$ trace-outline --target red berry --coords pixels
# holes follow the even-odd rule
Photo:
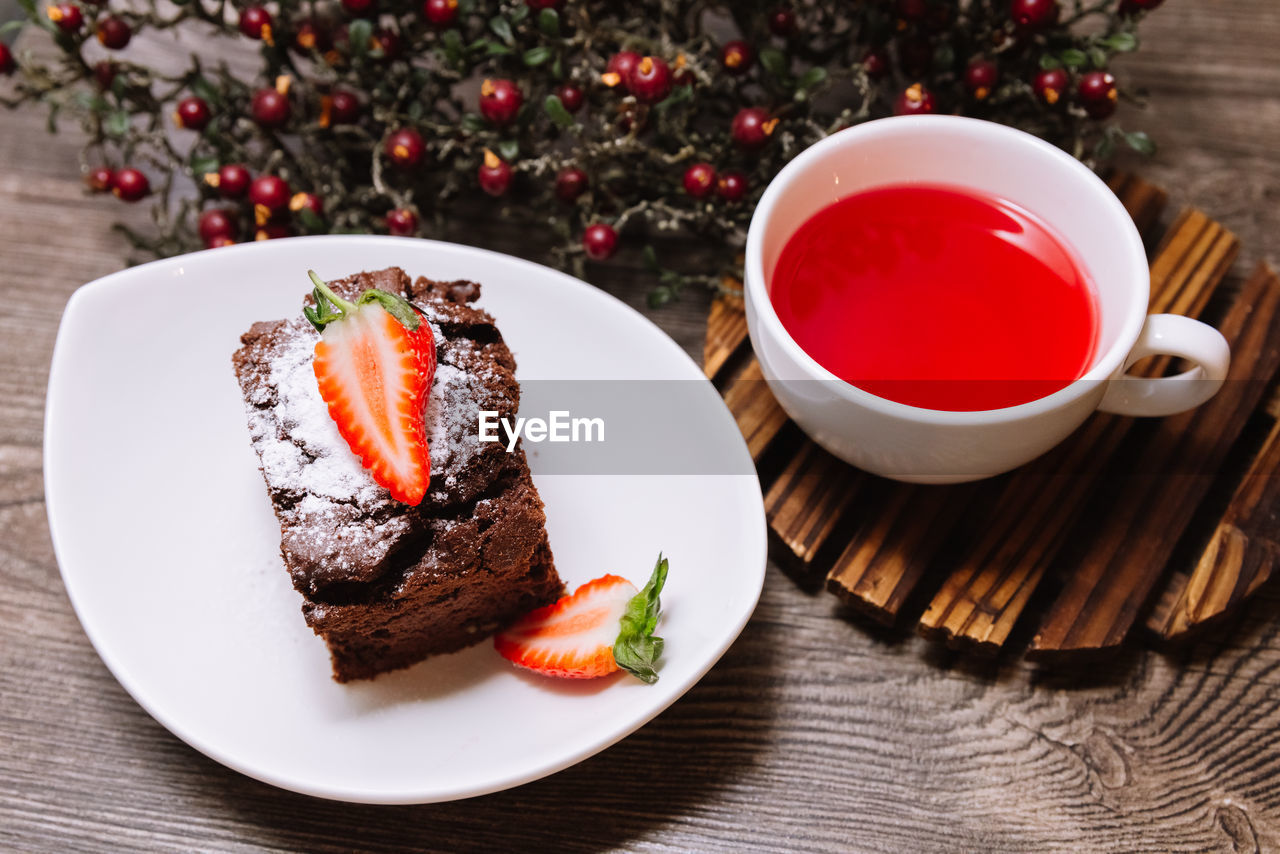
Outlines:
[[[585,192],[589,184],[588,176],[582,169],[571,167],[563,170],[557,175],[555,183],[555,194],[560,201],[570,203],[574,201]]]
[[[899,17],[908,21],[918,21],[924,19],[928,10],[925,0],[898,0],[897,5],[897,12]]]
[[[657,103],[669,95],[673,86],[670,68],[661,58],[646,55],[635,66],[626,82],[629,91],[642,103]]]
[[[384,144],[384,150],[388,159],[401,169],[411,169],[417,167],[422,161],[426,152],[425,143],[420,133],[412,128],[403,128],[389,135]]]
[[[627,85],[631,75],[641,58],[639,54],[632,51],[621,51],[611,56],[602,79],[608,86],[613,87],[620,83]]]
[[[254,234],[255,241],[262,241],[287,237],[292,236],[293,232],[291,226],[286,223],[268,223],[259,227]]]
[[[276,88],[265,88],[257,91],[253,97],[251,107],[253,119],[260,125],[267,128],[276,128],[285,125],[290,117],[290,107],[287,95],[280,93]]]
[[[292,195],[289,201],[289,209],[294,212],[297,213],[303,210],[308,210],[318,217],[323,217],[323,201],[318,195],[311,193],[299,192]]]
[[[211,112],[206,100],[196,96],[189,96],[178,102],[174,116],[175,124],[181,128],[197,131],[203,130],[208,124],[211,118]]]
[[[16,67],[16,64],[12,52],[8,46],[0,41],[0,74],[7,75],[12,74]]]
[[[480,92],[479,108],[482,115],[490,122],[496,125],[506,125],[514,119],[523,103],[523,94],[516,84],[506,79],[491,80],[487,78],[482,84]]]
[[[328,29],[319,22],[312,20],[306,20],[299,24],[295,33],[294,42],[297,48],[306,51],[316,50],[322,52],[328,50],[332,45],[332,40]]]
[[[1113,114],[1117,106],[1118,94],[1115,78],[1110,72],[1100,70],[1089,72],[1081,76],[1077,89],[1078,99],[1090,117],[1097,119],[1103,119]]]
[[[202,213],[198,222],[198,232],[205,245],[211,247],[216,238],[228,238],[233,240],[237,230],[237,222],[233,211],[221,209],[211,209]]]
[[[104,47],[115,50],[124,49],[129,43],[133,34],[129,24],[119,17],[113,15],[100,19],[96,25],[97,38]]]
[[[975,57],[966,68],[965,77],[965,85],[970,95],[976,100],[980,101],[988,98],[999,81],[999,69],[993,61]]]
[[[714,168],[708,163],[698,163],[688,167],[683,176],[683,187],[686,193],[697,200],[706,196],[713,188],[716,182],[716,174]]]
[[[256,206],[261,206],[269,212],[276,212],[282,210],[288,205],[291,195],[289,185],[282,179],[274,175],[262,175],[252,181],[249,187],[248,194],[250,203]]]
[[[341,4],[344,10],[349,14],[353,16],[364,16],[372,11],[376,4],[376,0],[342,0]]]
[[[584,100],[584,95],[583,90],[571,84],[564,84],[556,89],[555,93],[567,111],[571,113],[575,113],[582,107]]]
[[[795,30],[795,15],[789,8],[779,7],[769,12],[767,22],[768,28],[774,35],[782,37],[790,35]]]
[[[512,180],[513,173],[509,164],[491,151],[486,148],[483,159],[478,171],[478,179],[481,189],[488,194],[495,197],[504,195],[509,188]]]
[[[882,48],[872,48],[867,51],[863,58],[862,63],[863,68],[868,77],[873,80],[880,80],[890,71],[890,61],[887,53]]]
[[[583,234],[582,243],[587,256],[593,260],[602,261],[611,257],[616,250],[618,238],[617,232],[609,225],[597,223],[587,227]]]
[[[85,183],[92,192],[97,193],[104,193],[110,191],[112,187],[114,174],[110,168],[105,166],[98,166],[90,169],[85,176]]]
[[[217,175],[216,186],[221,196],[229,199],[242,197],[249,187],[251,180],[250,172],[245,166],[238,164],[229,164],[221,167]]]
[[[361,105],[357,96],[350,92],[343,90],[334,90],[331,95],[331,122],[341,124],[351,124],[357,121],[360,115]]]
[[[149,181],[146,175],[137,169],[130,167],[126,167],[116,171],[113,176],[112,183],[112,193],[118,198],[127,202],[135,202],[147,196],[150,191]]]
[[[754,53],[749,44],[740,40],[735,40],[727,43],[722,47],[720,59],[723,67],[728,73],[737,75],[747,72],[754,60]]]
[[[920,115],[933,113],[936,109],[936,104],[933,95],[918,82],[908,87],[899,95],[894,104],[894,115]]]
[[[458,14],[458,0],[425,0],[422,7],[424,16],[434,27],[446,27],[454,23]]]
[[[380,51],[382,59],[390,61],[395,59],[401,54],[403,47],[403,42],[398,33],[381,27],[371,36],[370,49]]]
[[[1067,71],[1061,68],[1049,70],[1043,70],[1037,73],[1032,83],[1035,94],[1045,103],[1051,106],[1058,104],[1064,96],[1070,81]]]
[[[46,11],[50,20],[56,24],[59,29],[65,33],[76,33],[83,24],[83,15],[81,10],[78,6],[67,3],[50,6]]]
[[[734,141],[744,149],[753,150],[763,147],[768,141],[777,124],[777,119],[771,118],[765,108],[751,107],[740,110],[735,116],[731,125],[731,134]]]
[[[261,6],[249,6],[242,11],[240,15],[238,25],[242,34],[249,38],[256,40],[272,41],[273,20],[271,14]]]
[[[237,242],[234,239],[228,236],[219,236],[206,243],[206,248],[213,249],[233,245]]]
[[[1059,9],[1057,0],[1012,0],[1011,9],[1011,16],[1017,26],[1024,30],[1037,30],[1052,24],[1057,20]]]
[[[716,190],[720,198],[727,202],[735,202],[740,200],[745,196],[747,189],[747,178],[740,172],[730,172],[722,175],[717,179]]]
[[[418,226],[418,218],[415,212],[401,208],[391,210],[386,216],[386,225],[389,233],[396,236],[411,236],[417,232]]]
[[[107,60],[103,60],[95,64],[93,68],[93,74],[95,81],[100,89],[105,91],[111,88],[117,73],[117,68],[115,64]]]

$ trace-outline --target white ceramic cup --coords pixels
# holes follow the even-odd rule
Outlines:
[[[1132,416],[1164,416],[1196,407],[1217,393],[1228,372],[1229,348],[1220,332],[1182,315],[1148,314],[1149,272],[1143,244],[1127,211],[1102,180],[1077,160],[1034,136],[994,123],[952,116],[920,116],[875,120],[832,135],[801,153],[774,177],[754,213],[748,233],[745,263],[746,313],[752,344],[770,388],[788,415],[821,446],[857,467],[895,479],[927,483],[961,482],[992,476],[1026,463],[1059,443],[1097,409]],[[1094,359],[1081,378],[1054,393],[1021,405],[986,411],[942,411],[916,407],[878,397],[836,377],[805,352],[782,325],[769,298],[771,276],[785,243],[807,219],[833,201],[876,186],[922,182],[966,188],[1013,202],[1041,217],[1071,246],[1097,289],[1099,336]],[[1126,376],[1125,369],[1144,357],[1161,354],[1187,358],[1195,367],[1177,376],[1151,379]]]

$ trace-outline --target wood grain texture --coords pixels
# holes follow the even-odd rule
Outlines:
[[[787,422],[787,416],[772,394],[768,392],[760,365],[752,356],[734,377],[721,390],[725,401],[746,440],[751,457],[757,462]]]
[[[733,355],[743,349],[748,335],[748,331],[742,298],[720,295],[712,301],[708,315],[703,353],[703,365],[705,374],[714,380]]]
[[[868,629],[831,596],[810,596],[771,566],[759,607],[738,641],[697,686],[656,720],[614,747],[558,775],[503,793],[453,804],[391,808],[332,804],[276,790],[227,770],[185,746],[148,717],[111,678],[80,629],[59,580],[44,518],[40,441],[48,362],[61,308],[76,285],[119,268],[126,251],[108,227],[122,213],[141,222],[146,211],[81,195],[72,137],[47,138],[40,114],[0,118],[0,299],[0,531],[0,852],[375,852],[553,850],[557,851],[714,852],[1231,852],[1280,850],[1280,597],[1273,585],[1245,604],[1229,635],[1210,632],[1170,655],[1127,651],[1080,672],[1044,674],[1020,661],[962,662],[909,633]],[[1277,160],[1280,21],[1272,0],[1167,2],[1143,24],[1143,49],[1124,63],[1133,84],[1151,90],[1153,108],[1143,114],[1121,106],[1125,128],[1148,130],[1162,145],[1157,159],[1128,166],[1172,191],[1171,206],[1198,205],[1241,237],[1247,264],[1280,255],[1280,164]],[[697,292],[656,313],[644,308],[647,279],[638,253],[623,252],[616,264],[591,266],[588,278],[654,318],[691,353],[701,353],[708,300]],[[542,256],[513,230],[497,225],[475,230],[476,242],[538,260]]]
[[[1149,629],[1168,640],[1175,639],[1229,614],[1248,596],[1269,580],[1280,563],[1280,479],[1275,473],[1280,470],[1280,422],[1273,426],[1257,456],[1237,488],[1222,518],[1189,573],[1182,573],[1169,586],[1160,605],[1154,610],[1147,624]]]
[[[1114,648],[1123,641],[1165,567],[1177,541],[1215,477],[1228,450],[1261,400],[1280,362],[1280,281],[1263,266],[1248,281],[1220,327],[1232,347],[1233,359],[1225,387],[1213,400],[1193,411],[1163,420],[1125,455],[1121,469],[1107,479],[1105,516],[1100,526],[1091,530],[1091,544],[1072,564],[1065,584],[1032,642],[1028,655],[1041,658],[1066,652]]]

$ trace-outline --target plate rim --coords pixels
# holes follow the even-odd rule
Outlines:
[[[46,520],[60,577],[80,627],[109,673],[139,707],[170,733],[197,752],[230,769],[257,781],[288,791],[324,799],[350,803],[392,805],[439,803],[486,795],[542,779],[577,764],[628,737],[660,715],[701,681],[735,642],[757,609],[767,575],[768,531],[759,477],[752,475],[710,475],[755,483],[752,519],[758,531],[754,544],[746,543],[752,558],[747,568],[758,568],[750,579],[750,603],[724,641],[690,677],[687,684],[651,710],[615,732],[519,774],[504,776],[487,784],[441,789],[390,792],[378,790],[341,789],[314,785],[246,763],[190,732],[181,721],[162,713],[149,702],[146,691],[133,680],[86,621],[84,606],[64,566],[62,538],[68,536],[57,523],[57,487],[60,477],[52,448],[53,426],[60,422],[54,392],[67,382],[70,318],[75,321],[86,294],[95,294],[136,278],[143,269],[156,273],[181,265],[187,260],[217,252],[222,255],[275,252],[285,242],[405,244],[487,256],[508,264],[527,267],[539,275],[551,274],[571,288],[603,304],[613,304],[659,333],[659,338],[689,366],[697,378],[711,384],[689,354],[650,318],[614,295],[568,273],[523,258],[480,247],[431,239],[370,235],[313,235],[209,249],[160,259],[116,271],[79,286],[67,300],[58,324],[46,388],[41,449]],[[739,435],[742,453],[750,460],[745,440]],[[699,477],[709,475],[673,475]]]

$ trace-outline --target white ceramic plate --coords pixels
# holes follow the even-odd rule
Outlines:
[[[643,584],[660,549],[671,561],[660,633],[668,640],[659,683],[649,687],[623,674],[582,683],[548,679],[514,670],[487,643],[367,682],[343,686],[331,681],[326,647],[306,626],[278,553],[279,533],[248,437],[245,414],[229,357],[251,322],[298,313],[308,267],[327,278],[392,265],[437,279],[468,278],[483,283],[481,305],[493,313],[519,362],[520,379],[668,379],[703,381],[698,411],[666,414],[715,433],[750,466],[744,442],[718,396],[689,357],[651,322],[616,299],[564,274],[508,256],[438,242],[380,237],[315,237],[243,245],[164,260],[110,275],[78,290],[67,304],[53,357],[45,423],[45,489],[52,537],[66,587],[87,635],[116,678],[151,715],[188,744],[231,768],[271,784],[316,796],[370,803],[432,802],[478,795],[531,781],[582,760],[636,730],[688,690],[729,647],[751,615],[761,590],[766,558],[765,522],[758,480],[752,475],[544,475],[533,465],[558,569],[569,587],[610,571]]]

